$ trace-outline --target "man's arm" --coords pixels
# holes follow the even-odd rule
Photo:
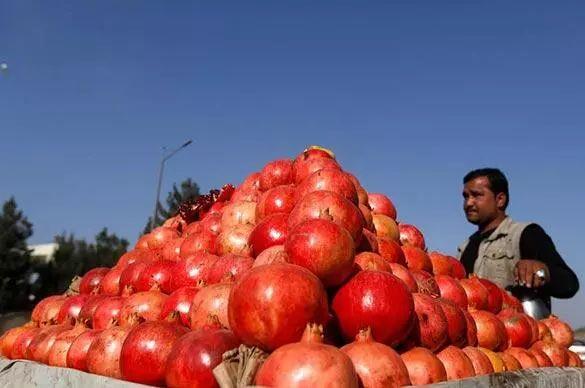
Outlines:
[[[552,297],[561,298],[570,298],[575,295],[579,288],[579,282],[577,277],[564,261],[558,252],[552,240],[540,226],[536,224],[531,224],[524,229],[520,239],[520,250],[522,259],[529,259],[538,261],[543,263],[547,266],[549,274],[549,281],[543,286],[543,290]]]

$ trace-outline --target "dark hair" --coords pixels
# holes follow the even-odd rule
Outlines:
[[[463,180],[464,185],[470,181],[480,177],[486,177],[490,184],[490,188],[492,192],[496,195],[499,193],[504,193],[506,196],[506,201],[504,205],[504,209],[506,209],[508,205],[509,201],[509,188],[507,179],[505,175],[499,169],[493,168],[484,168],[480,169],[473,170],[466,174]]]

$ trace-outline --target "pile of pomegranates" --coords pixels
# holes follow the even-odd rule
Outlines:
[[[292,159],[274,160],[248,176],[237,188],[230,185],[182,205],[178,214],[138,240],[133,249],[121,256],[113,268],[93,268],[82,277],[78,295],[53,295],[37,303],[29,323],[5,332],[0,339],[0,354],[10,359],[23,358],[58,367],[66,367],[139,383],[172,387],[217,387],[212,371],[221,362],[223,354],[242,345],[255,346],[269,354],[256,375],[256,385],[291,386],[388,387],[425,384],[517,369],[553,366],[583,366],[578,356],[567,348],[573,343],[573,330],[554,315],[539,322],[524,314],[519,301],[491,281],[469,275],[455,257],[429,250],[422,231],[414,225],[399,221],[396,206],[387,195],[366,191],[355,176],[343,169],[332,151],[313,145]]]

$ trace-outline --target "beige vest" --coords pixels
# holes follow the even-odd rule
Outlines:
[[[517,262],[521,259],[520,246],[520,240],[522,232],[531,223],[521,223],[513,221],[510,217],[506,217],[488,238],[484,239],[480,244],[477,258],[474,265],[474,273],[483,278],[489,279],[504,288],[514,284],[514,268]],[[458,257],[460,260],[462,254],[469,242],[467,239],[458,249]]]

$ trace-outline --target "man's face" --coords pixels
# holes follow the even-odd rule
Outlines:
[[[505,194],[500,193],[496,196],[491,190],[489,181],[487,177],[478,177],[466,183],[463,190],[464,206],[464,210],[468,221],[473,224],[478,225],[486,224],[497,217],[499,210],[502,209],[505,202]]]

